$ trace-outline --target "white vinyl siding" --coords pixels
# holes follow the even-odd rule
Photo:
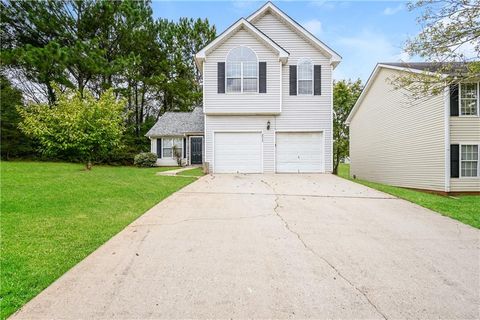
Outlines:
[[[251,114],[278,114],[280,111],[280,87],[279,83],[280,71],[280,67],[277,53],[272,50],[248,31],[241,29],[212,52],[208,54],[207,58],[204,64],[204,70],[203,74],[204,80],[204,112],[209,115],[218,114],[216,115],[229,114],[234,115]],[[244,84],[239,79],[237,85],[249,88],[255,92],[233,92],[217,93],[217,66],[218,62],[225,62],[228,54],[231,50],[240,46],[246,46],[252,49],[257,56],[257,62],[266,62],[267,68],[267,93],[257,93],[258,81],[252,77],[245,78]],[[246,66],[243,71],[249,73],[256,70]],[[228,63],[226,63],[226,78],[228,78]],[[257,82],[256,87],[252,82]]]
[[[453,116],[449,118],[450,120],[450,143],[453,144],[464,145],[473,144],[480,145],[480,117],[470,116],[469,117],[463,116],[457,117]],[[457,192],[480,191],[480,177],[470,177],[450,178],[450,191]]]
[[[332,94],[332,68],[330,64],[330,59],[324,55],[315,47],[284,23],[272,14],[266,14],[257,20],[252,22],[255,26],[290,53],[288,63],[282,66],[282,110],[280,115],[275,118],[275,129],[281,131],[324,131],[325,155],[325,172],[331,172],[332,170]],[[289,65],[297,65],[303,59],[309,59],[313,65],[321,65],[321,83],[322,95],[305,95],[289,96]]]
[[[276,130],[283,131],[323,132],[324,150],[324,172],[332,172],[332,67],[330,63],[330,59],[296,32],[272,14],[268,13],[252,23],[260,30],[290,53],[288,63],[283,65],[278,60],[278,56],[266,46],[245,30],[240,30],[207,56],[204,66],[204,109],[206,113],[205,126],[205,161],[210,163],[210,171],[213,171],[213,131],[233,131],[250,130],[263,132],[263,173],[275,173],[275,142],[274,134]],[[225,60],[226,56],[231,49],[240,45],[248,46],[253,49],[257,55],[259,62],[263,61],[267,62],[267,94],[249,93],[233,93],[217,94],[217,63]],[[313,65],[321,65],[321,95],[289,95],[289,64],[297,65],[301,59],[309,59]],[[268,120],[271,124],[271,129],[266,130]]]
[[[324,171],[323,166],[324,159],[323,134],[320,132],[276,132],[276,172],[283,173],[318,173]]]
[[[213,158],[214,173],[261,173],[263,164],[262,161],[262,132],[215,132],[214,135],[214,160]]]
[[[400,71],[381,68],[376,77],[369,80],[373,82],[350,124],[350,173],[360,179],[398,186],[422,189],[445,191],[446,154],[445,149],[445,107],[443,95],[434,96],[427,99],[415,100],[409,97],[409,92],[405,90],[394,90],[388,79],[398,76]]]

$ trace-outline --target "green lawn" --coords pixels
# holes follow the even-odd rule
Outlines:
[[[203,170],[201,167],[197,167],[199,168],[195,168],[188,170],[182,171],[178,173],[177,174],[177,175],[182,176],[188,176],[199,177],[204,175]]]
[[[472,195],[450,197],[426,193],[409,189],[381,184],[357,179],[354,180],[349,177],[349,164],[340,164],[338,172],[338,176],[348,179],[375,189],[395,196],[409,201],[437,212],[445,216],[447,216],[477,228],[480,228],[480,196]]]
[[[156,176],[154,172],[173,169],[169,168],[142,169],[130,167],[95,166],[91,172],[83,171],[84,166],[79,164],[27,162],[1,162],[1,207],[0,228],[2,239],[0,261],[0,318],[4,319],[36,295],[72,267],[155,204],[181,188],[195,180],[195,178],[180,177]]]

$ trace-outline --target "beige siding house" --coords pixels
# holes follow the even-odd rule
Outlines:
[[[208,164],[210,172],[217,173],[332,172],[332,70],[342,61],[340,56],[274,5],[268,2],[248,17],[237,21],[194,56],[196,63],[203,75],[203,123],[201,162]],[[180,139],[174,140],[158,134],[165,123],[164,118],[150,134],[152,152],[158,153],[158,165],[169,165],[173,163],[168,149],[172,143],[184,148],[185,164],[198,163],[191,161],[193,143],[189,143],[189,134],[195,134],[195,141],[200,138],[198,132],[193,133],[183,130],[183,145]],[[161,142],[166,139],[167,144]]]
[[[390,81],[403,74],[412,72],[421,73],[432,71],[435,65],[427,63],[413,63],[407,64],[397,63],[377,65],[347,120],[350,130],[350,173],[352,177],[397,186],[451,193],[458,192],[480,192],[480,170],[479,163],[480,127],[479,106],[480,86],[478,80],[447,87],[442,94],[414,100],[409,91],[395,88]]]
[[[332,70],[340,63],[341,57],[275,6],[269,2],[245,19],[241,18],[196,55],[196,61],[203,73],[205,128],[205,159],[211,172],[219,173],[330,172],[332,168]]]

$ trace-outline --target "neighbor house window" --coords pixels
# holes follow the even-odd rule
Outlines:
[[[474,115],[478,115],[479,102],[478,83],[462,83],[460,86],[460,114],[466,116]]]
[[[258,92],[258,63],[256,55],[250,48],[241,46],[233,49],[228,54],[226,62],[226,91],[239,93],[244,92]]]
[[[307,59],[302,59],[304,60],[300,60],[297,66],[297,89],[299,95],[313,95],[313,65],[311,61]]]
[[[163,157],[166,158],[174,158],[175,156],[174,151],[175,149],[179,153],[179,157],[182,157],[182,149],[183,151],[182,144],[182,138],[163,138],[162,140],[163,144],[162,149],[163,147]]]
[[[461,145],[461,177],[478,177],[478,168],[479,154],[478,145]]]

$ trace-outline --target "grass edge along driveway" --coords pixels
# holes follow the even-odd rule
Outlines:
[[[451,197],[434,194],[398,187],[391,186],[363,180],[350,178],[350,169],[348,164],[340,164],[338,170],[338,176],[352,181],[392,195],[411,202],[439,213],[442,215],[452,218],[476,228],[480,229],[480,196],[476,195],[467,195]]]
[[[9,162],[1,161],[1,206],[0,229],[2,238],[0,260],[0,319],[4,319],[13,313],[71,268],[157,203],[195,180],[193,177],[157,176],[155,172],[173,169],[171,168],[148,168],[96,166],[89,172],[84,170],[81,164],[39,162]]]

